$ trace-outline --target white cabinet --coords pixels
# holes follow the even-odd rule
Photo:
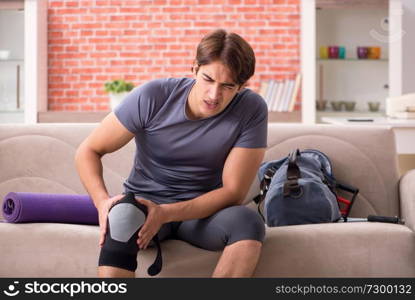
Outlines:
[[[0,50],[6,51],[0,54],[0,122],[14,122],[37,123],[38,112],[47,110],[47,8],[48,2],[41,0],[9,0],[7,1],[0,1]]]
[[[11,7],[0,9],[0,119],[2,122],[13,121],[23,122],[23,115],[24,99],[22,79],[24,75],[24,19],[23,2],[20,7]]]
[[[339,0],[301,0],[301,67],[303,76],[302,97],[302,119],[304,123],[312,123],[319,122],[326,114],[348,116],[367,114],[374,114],[369,111],[368,102],[380,102],[380,116],[385,106],[385,99],[390,95],[396,95],[402,93],[402,55],[401,51],[402,39],[402,8],[401,0],[351,0],[347,1]],[[320,46],[335,46],[344,46],[346,50],[346,59],[320,59]],[[357,54],[357,46],[381,47],[381,59],[358,59]],[[353,111],[346,111],[344,104],[339,112],[333,111],[330,101],[340,101],[355,102],[355,107]],[[316,100],[327,100],[325,111],[316,111]]]

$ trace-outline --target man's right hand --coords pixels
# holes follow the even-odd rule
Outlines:
[[[121,199],[125,196],[124,194],[120,194],[106,200],[103,200],[98,208],[99,221],[100,231],[100,237],[99,244],[102,248],[105,238],[107,227],[107,219],[109,210],[113,204],[117,201]]]

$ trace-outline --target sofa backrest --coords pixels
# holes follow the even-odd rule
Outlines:
[[[399,215],[397,159],[395,149],[393,130],[383,127],[349,127],[322,125],[269,124],[268,147],[265,160],[277,159],[287,155],[292,148],[314,148],[325,152],[332,160],[335,176],[345,182],[360,188],[360,193],[351,214],[362,217],[370,214]],[[79,179],[74,163],[74,156],[77,147],[98,124],[51,124],[30,125],[16,124],[10,125],[4,124],[0,125],[0,202],[8,192],[61,193],[70,193],[85,194],[86,192]],[[123,192],[122,183],[131,170],[135,148],[133,140],[123,148],[103,157],[104,178],[110,196]],[[248,199],[258,193],[258,182],[252,184]]]
[[[74,158],[77,147],[90,133],[98,124],[67,124],[47,124],[25,125],[21,124],[5,125],[0,125],[0,202],[9,191],[18,192],[86,194],[75,167]],[[103,157],[104,178],[109,194],[114,195],[123,192],[122,182],[128,175],[131,169],[135,147],[133,140],[120,150]]]

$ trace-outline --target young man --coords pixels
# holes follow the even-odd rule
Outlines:
[[[133,90],[115,110],[106,117],[77,150],[76,165],[82,181],[98,210],[101,231],[100,246],[106,242],[108,210],[125,195],[109,196],[103,182],[101,157],[122,147],[134,137],[137,147],[133,166],[129,176],[124,183],[125,192],[134,192],[137,201],[148,208],[148,216],[136,239],[139,249],[145,249],[155,234],[161,240],[174,237],[188,242],[198,247],[214,251],[224,250],[213,274],[214,277],[247,277],[252,275],[258,261],[265,232],[263,223],[257,213],[241,205],[255,176],[265,152],[267,131],[267,107],[262,97],[243,87],[255,71],[255,55],[249,44],[237,34],[217,30],[204,37],[198,46],[196,57],[192,70],[194,78],[171,78],[151,81]],[[98,272],[101,277],[134,277],[137,252],[128,257],[121,253],[104,251],[102,247]],[[126,214],[122,221],[134,223],[134,217]]]

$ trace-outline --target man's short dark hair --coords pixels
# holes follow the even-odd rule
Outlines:
[[[220,61],[230,69],[234,82],[239,85],[246,83],[255,71],[255,55],[252,48],[242,37],[235,33],[229,33],[222,29],[218,29],[208,34],[202,39],[197,48],[195,63],[196,66],[200,66],[209,64],[215,61]]]

